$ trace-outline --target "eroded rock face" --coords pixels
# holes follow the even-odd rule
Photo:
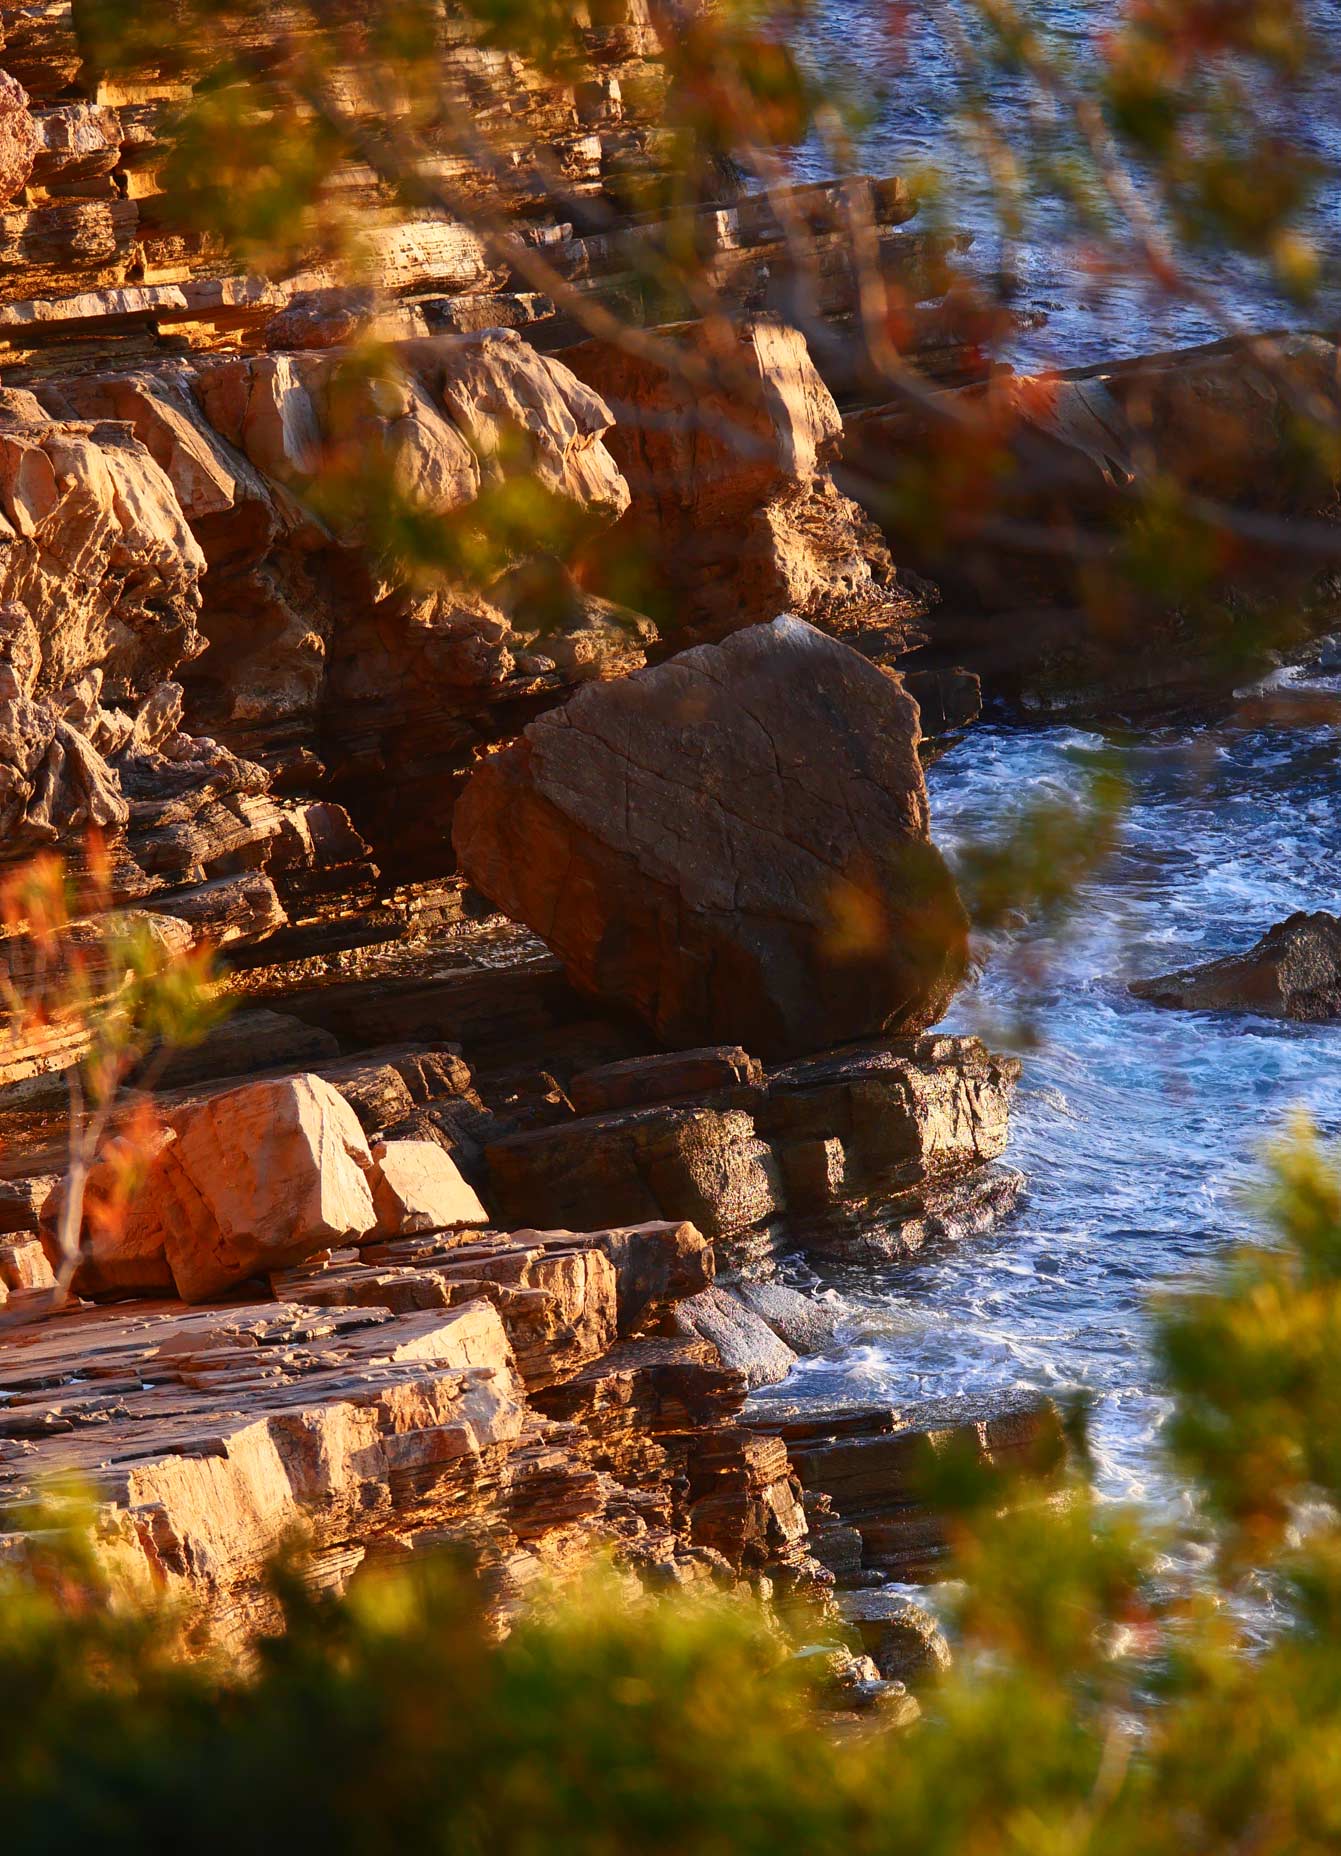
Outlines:
[[[1324,911],[1295,913],[1269,930],[1250,950],[1130,985],[1132,994],[1157,1005],[1188,1010],[1246,1012],[1268,1017],[1317,1022],[1341,1017],[1341,919]]]
[[[954,885],[930,840],[925,787],[917,758],[918,714],[898,682],[802,622],[787,617],[617,683],[582,691],[564,710],[541,717],[515,746],[480,763],[457,809],[453,841],[464,870],[488,896],[547,940],[581,989],[634,1008],[667,1043],[687,1045],[725,1037],[771,1058],[809,1052],[880,1030],[920,1030],[943,1013],[965,968],[967,922]]]
[[[833,481],[829,470],[842,436],[842,419],[798,329],[761,317],[724,336],[717,326],[686,325],[673,335],[714,382],[705,388],[612,344],[589,342],[565,351],[564,359],[610,403],[616,422],[607,442],[631,489],[631,503],[621,528],[676,592],[675,638],[683,643],[711,639],[789,611],[865,643],[880,657],[909,640],[927,609],[923,589],[901,582],[876,529]]]
[[[732,1087],[699,1102],[673,1102],[557,1121],[492,1142],[486,1154],[494,1200],[505,1218],[520,1223],[558,1216],[578,1228],[639,1219],[687,1218],[716,1240],[737,1240],[783,1214],[792,1239],[812,1249],[869,1259],[910,1254],[929,1238],[989,1228],[1009,1207],[1021,1182],[1017,1173],[998,1178],[993,1166],[1006,1147],[1010,1098],[1020,1069],[1016,1060],[991,1055],[976,1038],[928,1038],[878,1043],[779,1068],[749,1087]]]
[[[124,827],[130,814],[122,782],[107,764],[118,756],[153,754],[180,723],[180,707],[172,714],[168,674],[202,647],[195,623],[204,558],[182,515],[169,480],[148,452],[121,426],[51,421],[29,394],[9,392],[0,408],[0,856],[14,844],[36,846],[85,827]]]
[[[598,1543],[665,1582],[729,1581],[752,1569],[818,1590],[825,1576],[807,1553],[806,1520],[784,1448],[735,1424],[746,1387],[704,1341],[644,1333],[646,1321],[711,1278],[712,1253],[690,1227],[596,1233],[542,1232],[396,1240],[271,1274],[274,1299],[199,1311],[166,1304],[79,1311],[11,1333],[0,1413],[0,1551],[22,1557],[23,1506],[50,1477],[75,1477],[100,1503],[94,1546],[109,1570],[152,1580],[157,1590],[204,1608],[216,1635],[246,1634],[273,1617],[264,1568],[288,1530],[301,1523],[321,1582],[343,1587],[366,1555],[430,1550],[446,1541],[473,1552],[490,1593],[505,1604],[543,1569],[581,1563]]]
[[[0,204],[6,203],[25,186],[32,172],[35,157],[41,144],[36,124],[29,112],[30,100],[22,85],[6,71],[0,70]]]

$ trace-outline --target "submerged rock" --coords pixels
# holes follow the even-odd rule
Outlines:
[[[684,1046],[731,1039],[769,1059],[808,1053],[874,1032],[922,1030],[943,1013],[965,969],[967,921],[951,877],[930,839],[926,791],[917,757],[918,711],[899,681],[803,622],[786,616],[613,684],[589,686],[561,710],[542,715],[514,746],[480,762],[457,808],[452,838],[464,870],[484,893],[547,940],[582,990],[631,1007],[667,1042]]]
[[[1313,1022],[1341,1017],[1341,919],[1324,911],[1300,912],[1273,926],[1250,950],[1129,985],[1133,995],[1159,1006],[1189,1010],[1250,1012],[1262,1016]]]

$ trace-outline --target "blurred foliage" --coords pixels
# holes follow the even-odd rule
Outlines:
[[[229,1009],[216,973],[213,948],[185,944],[182,924],[118,906],[113,858],[99,834],[89,834],[77,871],[54,852],[44,852],[0,876],[0,1057],[19,1052],[37,1068],[60,1064],[69,1102],[66,1178],[55,1229],[56,1281],[50,1304],[59,1306],[70,1288],[88,1225],[106,1231],[124,1216],[156,1141],[157,1118],[145,1102],[127,1110],[122,1099],[128,1083],[151,1088],[155,1063],[170,1050],[200,1042]],[[100,1156],[109,1162],[99,1192],[85,1201],[90,1170]],[[117,1114],[121,1123],[117,1140],[103,1146]],[[22,1319],[46,1311],[24,1305]]]
[[[1126,787],[1116,753],[1092,760],[1083,770],[1082,789],[1077,798],[1042,795],[1026,802],[998,838],[970,843],[961,852],[956,874],[971,918],[977,928],[988,933],[1021,919],[1054,930],[1082,903],[1084,886],[1115,851],[1126,802]]]
[[[955,1669],[924,1695],[924,1720],[912,1729],[835,1734],[778,1624],[751,1599],[644,1594],[612,1571],[534,1595],[500,1644],[466,1570],[437,1563],[362,1573],[342,1601],[312,1593],[296,1561],[273,1574],[287,1626],[244,1660],[183,1657],[179,1614],[106,1587],[80,1526],[38,1527],[29,1558],[0,1574],[0,1741],[6,1749],[6,1850],[268,1850],[500,1852],[755,1852],[849,1850],[860,1856],[1142,1856],[1194,1852],[1289,1856],[1341,1848],[1337,1763],[1341,1737],[1341,1423],[1341,1182],[1335,1163],[1302,1129],[1274,1155],[1267,1205],[1275,1228],[1215,1281],[1162,1296],[1155,1325],[1170,1381],[1173,1470],[1197,1501],[1196,1555],[1137,1511],[1094,1499],[1078,1463],[1069,1486],[1039,1499],[1003,1470],[942,1459],[930,1491],[948,1514],[956,1550]]]
[[[81,870],[76,874],[56,852],[45,852],[0,877],[0,1039],[6,1042],[40,1041],[43,1035],[77,1034],[85,1049],[78,1067],[83,1103],[96,1111],[107,1107],[133,1067],[161,1046],[186,1046],[201,1040],[227,1010],[217,984],[212,948],[182,946],[178,924],[159,921],[149,912],[118,909],[110,857],[103,841],[94,834],[87,842]]]

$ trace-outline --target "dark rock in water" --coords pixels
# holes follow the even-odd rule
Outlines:
[[[1131,982],[1131,994],[1160,1006],[1189,1010],[1250,1012],[1261,1016],[1314,1022],[1341,1017],[1341,919],[1324,911],[1295,913],[1269,930],[1250,950],[1155,978]]]
[[[480,762],[456,810],[452,837],[463,869],[486,895],[549,942],[580,989],[631,1007],[671,1045],[736,1040],[768,1059],[794,1056],[881,1031],[920,1031],[942,1014],[965,971],[967,920],[952,879],[931,841],[916,708],[898,680],[799,620],[783,617],[616,682],[587,686],[565,708],[542,715],[512,747]]]
[[[922,732],[925,737],[937,737],[969,726],[981,715],[982,705],[981,679],[974,672],[957,667],[941,669],[919,670],[904,673],[905,686],[919,705]]]
[[[1024,1175],[1016,1168],[993,1163],[949,1181],[931,1180],[893,1196],[873,1195],[868,1199],[834,1206],[799,1223],[796,1237],[809,1254],[849,1263],[902,1261],[912,1258],[929,1242],[957,1242],[995,1229],[1012,1211],[1026,1183]]]
[[[837,1607],[885,1678],[907,1682],[942,1673],[951,1666],[951,1654],[947,1640],[929,1611],[896,1591],[878,1588],[844,1593],[836,1598]]]
[[[747,1412],[748,1423],[783,1442],[808,1501],[812,1491],[826,1494],[841,1522],[861,1533],[863,1568],[909,1582],[934,1579],[949,1549],[944,1519],[926,1505],[925,1487],[935,1460],[950,1451],[969,1452],[983,1467],[1021,1477],[1034,1494],[1047,1487],[1065,1463],[1066,1448],[1059,1413],[1050,1400],[1035,1394],[1005,1393],[927,1401],[900,1408],[883,1405],[853,1406],[816,1399],[790,1402],[778,1397],[754,1400]]]

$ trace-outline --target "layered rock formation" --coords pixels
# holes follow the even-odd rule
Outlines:
[[[805,1493],[806,1509],[824,1517],[815,1539],[817,1556],[848,1576],[860,1570],[911,1583],[935,1578],[950,1549],[944,1522],[926,1507],[928,1475],[937,1457],[952,1451],[1005,1479],[1023,1475],[1034,1492],[1043,1493],[1065,1465],[1066,1451],[1057,1411],[1034,1398],[1006,1395],[995,1399],[931,1401],[901,1409],[884,1406],[847,1406],[761,1397],[750,1408],[749,1421],[766,1435],[784,1440]]]
[[[1324,911],[1296,913],[1271,928],[1251,949],[1157,977],[1132,981],[1130,989],[1134,995],[1160,1006],[1190,1010],[1247,1012],[1267,1017],[1312,1022],[1341,1018],[1341,919]]]
[[[744,1378],[721,1365],[711,1344],[659,1332],[668,1310],[712,1279],[712,1251],[690,1226],[652,1226],[580,1237],[564,1231],[400,1240],[272,1276],[272,1298],[191,1311],[171,1302],[76,1310],[6,1335],[6,1390],[0,1408],[0,1544],[10,1557],[23,1551],[23,1501],[74,1477],[93,1504],[91,1539],[109,1565],[205,1608],[214,1633],[245,1634],[269,1616],[265,1561],[298,1524],[307,1532],[313,1577],[341,1588],[362,1563],[430,1551],[446,1542],[473,1547],[495,1600],[507,1608],[542,1567],[561,1568],[604,1540],[627,1565],[682,1582],[761,1577],[822,1595],[833,1577],[869,1584],[842,1556],[843,1529],[822,1499],[805,1498],[820,1524],[813,1539],[787,1449],[764,1420],[741,1425]],[[1026,1419],[944,1408],[927,1427],[916,1414],[886,1416],[907,1463],[954,1435],[986,1437],[994,1449],[1030,1430]],[[900,1483],[889,1525],[934,1536],[935,1522]],[[873,1543],[879,1493],[867,1478],[861,1513]],[[912,1558],[873,1545],[874,1561],[916,1571]],[[805,1460],[807,1483],[842,1480]]]
[[[543,960],[491,967],[489,925],[473,932],[484,962],[434,976],[329,977],[304,991],[283,968],[255,976],[304,1017],[252,1007],[190,1055],[196,1080],[159,1106],[178,1157],[170,1183],[150,1176],[122,1221],[103,1219],[80,1290],[115,1297],[156,1288],[159,1299],[87,1304],[2,1332],[6,1369],[0,1436],[0,1529],[21,1526],[21,1500],[70,1471],[94,1490],[99,1551],[203,1604],[214,1629],[248,1631],[266,1616],[263,1561],[299,1516],[311,1531],[316,1575],[339,1586],[364,1559],[469,1543],[505,1607],[540,1566],[567,1566],[598,1540],[653,1577],[780,1580],[823,1595],[830,1575],[864,1586],[873,1574],[819,1493],[804,1505],[785,1442],[741,1421],[746,1390],[834,1340],[832,1318],[770,1275],[773,1254],[803,1240],[850,1257],[920,1241],[925,1203],[938,1193],[975,1192],[1004,1144],[1012,1068],[965,1040],[923,1038],[770,1071],[741,1049],[636,1056],[636,1034],[597,1019]],[[14,1233],[0,1257],[7,1314],[48,1306],[51,1273],[33,1236],[65,1146],[55,1078],[0,1091],[0,1212]],[[227,1070],[287,1047],[317,1057],[324,1075],[238,1085]],[[430,1153],[473,1181],[477,1198],[426,1201]],[[188,1310],[171,1297],[177,1265],[221,1267],[223,1275],[182,1285],[217,1297],[209,1309]],[[365,1047],[412,1025],[465,1043]],[[229,1130],[256,1132],[230,1164]],[[290,1152],[281,1168],[260,1164],[278,1141]],[[340,1153],[319,1166],[327,1122]],[[759,1370],[762,1336],[772,1343],[772,1370]]]
[[[44,848],[109,871],[107,902],[174,948],[220,947],[240,1010],[192,1048],[156,1054],[152,1090],[129,1079],[89,1180],[74,1302],[51,1313],[78,1025],[0,1029],[0,1552],[21,1552],[27,1499],[78,1484],[93,1496],[98,1550],[207,1608],[213,1629],[244,1633],[266,1616],[265,1559],[301,1522],[317,1579],[339,1587],[363,1560],[469,1545],[504,1609],[536,1574],[603,1542],[650,1577],[826,1590],[832,1577],[870,1580],[823,1491],[803,1495],[783,1438],[745,1416],[745,1392],[833,1342],[833,1324],[772,1272],[782,1252],[890,1259],[999,1217],[1019,1180],[999,1167],[1016,1067],[968,1039],[923,1038],[963,970],[964,916],[929,838],[917,706],[887,667],[923,643],[932,590],[898,574],[881,538],[832,478],[849,352],[786,325],[799,280],[779,214],[801,212],[816,235],[822,318],[850,326],[858,284],[833,187],[704,204],[696,228],[711,284],[741,317],[729,339],[687,323],[659,332],[708,385],[587,339],[584,302],[658,318],[699,312],[644,287],[667,228],[637,210],[661,163],[658,47],[639,6],[603,8],[575,87],[490,54],[443,8],[440,56],[483,124],[517,142],[508,225],[576,293],[560,314],[466,222],[397,207],[370,172],[338,177],[365,230],[370,272],[355,290],[318,264],[276,280],[238,276],[218,250],[170,222],[161,127],[183,81],[157,70],[114,79],[89,60],[69,0],[0,10],[0,364],[0,866]],[[539,742],[567,743],[546,806],[586,791],[565,877],[546,839],[480,799]],[[941,287],[943,245],[901,229],[911,207],[897,183],[865,185],[882,270],[922,298]],[[972,719],[976,690],[950,666],[919,685],[938,729]],[[482,888],[559,948],[572,974],[458,877],[452,812],[478,762],[456,835]],[[20,992],[35,979],[33,948],[19,932],[0,942],[0,977]],[[622,604],[632,548],[657,619]],[[493,183],[461,162],[449,176],[467,203]],[[70,935],[95,949],[106,924],[81,919]],[[556,162],[573,218],[552,210]],[[584,833],[592,883],[573,884]]]
[[[727,334],[701,323],[663,332],[671,347],[714,369],[719,384],[711,391],[609,343],[589,343],[564,351],[564,360],[616,409],[610,447],[630,486],[631,503],[618,531],[672,591],[667,621],[678,643],[708,640],[787,610],[849,640],[881,662],[921,643],[929,590],[915,579],[901,580],[878,533],[853,502],[838,492],[830,471],[844,434],[838,407],[797,329],[757,320]]]

